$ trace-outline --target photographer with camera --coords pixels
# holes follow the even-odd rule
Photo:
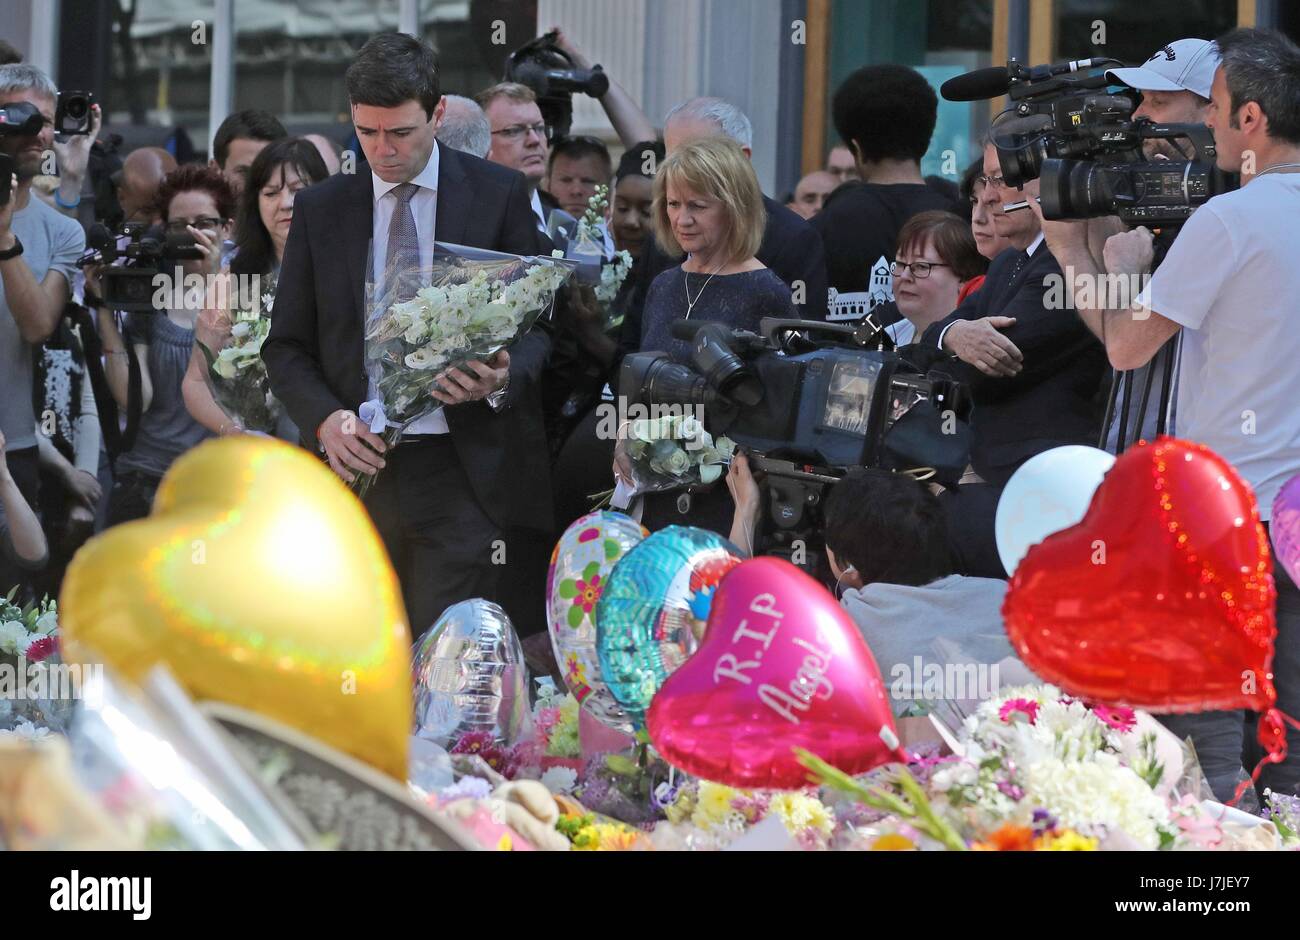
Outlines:
[[[1106,76],[1142,92],[1142,99],[1133,113],[1134,120],[1146,118],[1160,125],[1207,123],[1212,83],[1220,59],[1214,42],[1200,39],[1180,39],[1156,51],[1141,67],[1108,69]],[[1161,392],[1149,393],[1162,374],[1176,375],[1167,360],[1177,355],[1177,338],[1167,343],[1150,361],[1124,376],[1116,375],[1114,415],[1107,431],[1106,449],[1118,453],[1138,439],[1152,440],[1157,435],[1162,403]],[[1102,250],[1107,237],[1127,228],[1113,215],[1083,222],[1045,221],[1044,232],[1049,247],[1062,261],[1067,273],[1066,282],[1073,298],[1074,285],[1070,273],[1091,277],[1104,269]],[[1186,161],[1196,155],[1167,137],[1142,140],[1142,152],[1147,160]],[[1159,229],[1155,243],[1157,266],[1181,229],[1175,225]],[[1076,252],[1088,252],[1089,259],[1080,265]]]
[[[1294,255],[1300,240],[1300,48],[1279,32],[1238,28],[1216,41],[1221,61],[1214,75],[1208,121],[1216,142],[1218,169],[1242,173],[1242,188],[1213,197],[1192,214],[1149,283],[1128,306],[1109,308],[1103,293],[1092,306],[1078,306],[1078,316],[1103,343],[1115,369],[1134,369],[1146,363],[1176,333],[1183,337],[1178,376],[1178,436],[1207,445],[1232,464],[1255,491],[1261,519],[1268,524],[1274,499],[1284,483],[1300,471],[1300,415],[1279,377],[1292,374],[1300,357],[1300,331],[1295,328],[1294,308],[1300,293],[1300,268]],[[1277,594],[1277,635],[1274,671],[1280,710],[1300,715],[1300,593],[1282,565],[1273,564]],[[1239,712],[1183,716],[1217,795],[1230,794],[1240,760],[1244,728]],[[1089,275],[1145,276],[1153,262],[1153,235],[1144,227],[1111,236],[1103,248],[1104,270],[1096,266],[1075,225],[1063,243],[1064,262]],[[1289,755],[1284,763],[1264,767],[1260,783],[1289,795],[1300,785],[1300,734],[1288,728]]]
[[[101,299],[101,267],[86,268],[87,304],[95,308],[106,360],[105,373],[114,399],[124,412],[130,409],[130,355],[139,362],[141,415],[133,447],[118,456],[109,504],[109,526],[147,516],[162,477],[176,458],[211,435],[209,431],[191,417],[183,400],[183,381],[192,356],[196,321],[207,300],[206,289],[188,290],[174,279],[199,275],[207,285],[221,270],[221,243],[229,236],[236,199],[225,177],[213,167],[187,164],[167,176],[159,192],[159,206],[169,237],[190,236],[200,257],[176,262],[172,268],[160,273],[166,277],[167,306],[128,314],[124,332],[119,330],[113,310]]]
[[[40,173],[43,154],[53,146],[57,90],[45,74],[31,65],[15,64],[0,67],[0,108],[22,122],[0,129],[0,377],[0,433],[5,434],[8,470],[29,505],[38,505],[39,475],[35,412],[33,406],[33,348],[46,340],[56,330],[70,296],[78,259],[86,242],[81,226],[32,196],[32,180]]]

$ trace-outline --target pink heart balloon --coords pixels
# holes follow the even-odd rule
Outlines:
[[[743,562],[724,577],[715,594],[702,646],[661,686],[648,711],[647,726],[652,743],[667,761],[683,771],[716,782],[744,788],[801,788],[809,784],[806,770],[797,761],[793,749],[803,747],[849,774],[863,773],[883,763],[907,759],[899,744],[888,699],[875,659],[849,616],[821,585],[785,560],[766,557]]]

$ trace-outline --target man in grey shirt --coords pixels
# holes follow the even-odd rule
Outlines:
[[[33,407],[33,347],[45,341],[55,330],[69,297],[76,261],[85,246],[84,233],[77,222],[60,214],[31,193],[32,179],[41,172],[44,157],[53,147],[53,124],[57,90],[45,74],[29,64],[0,65],[0,106],[26,103],[36,107],[45,121],[36,135],[0,134],[0,152],[14,161],[15,174],[2,188],[13,186],[6,203],[0,207],[0,377],[0,428],[6,439],[6,458],[12,475],[27,502],[34,506],[38,495],[37,419]]]

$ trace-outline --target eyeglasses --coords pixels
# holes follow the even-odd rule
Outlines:
[[[204,231],[217,231],[222,224],[223,220],[215,217],[200,217],[192,220],[177,219],[169,221],[166,226],[166,232],[173,234],[180,234],[185,232],[189,225]]]
[[[530,125],[514,125],[492,132],[493,135],[500,135],[511,141],[516,141],[527,136],[531,131],[544,140],[551,141],[553,134],[553,129],[544,123]]]
[[[910,269],[913,277],[917,279],[923,279],[929,276],[932,267],[950,266],[944,263],[923,261],[908,263],[895,260],[890,266],[890,274],[895,277],[901,277],[905,271]]]
[[[975,182],[985,186],[991,185],[1000,189],[1008,186],[1003,176],[986,176],[982,175],[975,177]]]

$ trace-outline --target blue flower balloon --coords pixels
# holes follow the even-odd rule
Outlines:
[[[628,551],[615,565],[596,607],[597,647],[603,679],[611,693],[640,727],[644,715],[660,686],[696,649],[705,627],[714,591],[725,573],[741,562],[739,550],[727,540],[712,532],[696,528],[672,526],[654,533]]]

